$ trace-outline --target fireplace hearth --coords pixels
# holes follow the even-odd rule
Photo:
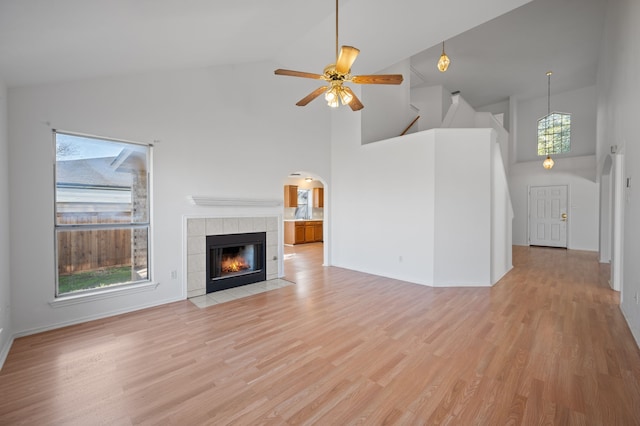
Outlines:
[[[206,293],[213,292],[266,280],[266,232],[254,232],[249,233],[214,235],[206,236]]]

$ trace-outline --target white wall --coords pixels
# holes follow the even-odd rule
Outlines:
[[[502,158],[502,167],[505,172],[508,172],[510,164],[509,165],[510,151],[510,134],[492,113],[488,112],[476,112],[475,117],[475,127],[480,128],[491,128],[496,132],[499,151]]]
[[[504,114],[503,119],[503,127],[508,131],[510,131],[510,100],[506,100],[492,104],[486,105],[479,107],[475,107],[476,112],[489,112],[495,115],[498,114]]]
[[[422,131],[440,127],[444,117],[451,103],[451,95],[440,85],[434,86],[410,88],[410,100],[412,105],[419,109],[420,118],[417,124],[418,131]]]
[[[9,213],[9,160],[7,120],[7,89],[0,77],[0,331],[0,369],[3,364],[11,344],[12,338],[11,311],[10,300],[11,295],[10,276],[10,241],[9,234],[10,230]]]
[[[589,86],[583,88],[551,95],[551,111],[571,113],[571,152],[567,154],[554,155],[554,159],[569,156],[595,155],[597,128],[597,99],[595,86]],[[548,108],[547,96],[525,100],[521,100],[517,104],[518,111],[517,118],[517,127],[516,142],[518,146],[516,152],[516,162],[534,161],[545,158],[537,156],[537,121],[547,114]]]
[[[595,180],[595,156],[565,158],[557,161],[553,169],[547,170],[542,167],[542,160],[530,162],[512,164],[509,176],[509,185],[514,212],[513,235],[513,245],[528,245],[528,190],[530,186],[561,185],[568,185],[569,189],[567,245],[569,249],[598,251],[598,189]]]
[[[434,198],[435,206],[434,271],[434,286],[481,286],[491,284],[491,250],[492,234],[491,217],[492,183],[491,169],[493,158],[493,147],[496,135],[489,129],[437,129],[435,147],[435,194],[424,194]],[[420,188],[419,182],[414,182],[415,190]]]
[[[337,111],[333,115],[332,138],[332,176],[333,188],[331,200],[332,234],[332,265],[421,284],[436,286],[491,286],[491,166],[495,133],[490,129],[434,129],[364,145],[359,144],[360,123],[359,116]],[[461,151],[470,155],[461,156]]]
[[[408,79],[410,72],[410,61],[407,59],[379,72],[379,74],[401,74],[406,78],[401,85],[364,85],[360,87],[361,93],[360,98],[365,108],[360,112],[362,119],[361,139],[363,144],[374,142],[399,136],[417,115],[414,110],[410,108],[410,83]]]
[[[290,79],[272,75],[275,64],[255,63],[246,65],[106,78],[95,80],[10,89],[9,128],[11,195],[12,306],[14,331],[22,334],[184,298],[181,279],[171,280],[171,271],[177,271],[177,277],[184,277],[182,224],[184,215],[201,216],[212,214],[232,216],[253,214],[231,208],[209,208],[192,205],[186,197],[193,195],[217,197],[283,199],[282,183],[291,171],[305,170],[330,181],[329,150],[330,114],[322,103],[313,103],[304,108],[295,106],[296,101],[315,87],[302,79]],[[51,127],[66,130],[143,142],[160,141],[155,144],[153,168],[153,280],[160,283],[157,290],[69,306],[53,308],[49,303],[54,297],[53,180],[52,172],[53,150]]]
[[[434,190],[433,164],[434,136],[433,131],[409,134],[402,137],[364,145],[360,144],[360,115],[347,110],[333,111],[332,140],[332,185],[330,215],[333,220],[330,238],[332,242],[331,265],[338,266],[417,283],[431,285],[433,276],[434,202],[432,195]]]
[[[451,96],[452,103],[445,115],[442,125],[443,128],[466,128],[475,127],[476,125],[475,116],[476,118],[476,112],[464,98],[458,94]]]
[[[640,83],[640,51],[637,47],[637,42],[640,38],[640,3],[636,0],[616,0],[608,3],[603,43],[601,45],[597,83],[598,113],[598,169],[601,170],[612,145],[618,145],[618,151],[624,158],[624,176],[632,179],[631,187],[625,189],[623,236],[623,246],[622,302],[621,307],[636,340],[640,345],[640,304],[634,298],[640,291],[640,263],[637,258],[640,251],[640,198],[638,190],[640,186],[640,137],[637,124],[640,111],[640,99],[637,94]]]
[[[515,108],[510,109],[511,123],[512,151],[517,162],[509,166],[509,183],[514,211],[513,241],[514,245],[528,245],[528,190],[529,186],[550,185],[569,185],[569,197],[568,248],[579,250],[597,251],[599,246],[599,189],[596,183],[595,142],[597,133],[596,120],[597,114],[595,85],[551,95],[551,110],[572,113],[571,153],[567,154],[554,155],[555,164],[552,170],[545,170],[542,166],[543,157],[537,155],[537,120],[547,113],[547,96],[515,102]]]
[[[513,268],[512,259],[513,234],[512,230],[514,214],[505,168],[505,162],[508,161],[502,154],[500,145],[493,143],[492,186],[491,218],[492,246],[491,245],[492,256],[491,282],[495,283]]]

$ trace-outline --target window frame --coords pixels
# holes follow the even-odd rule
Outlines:
[[[54,267],[55,282],[54,293],[54,299],[50,304],[55,307],[64,306],[81,302],[100,299],[123,293],[135,293],[149,289],[155,289],[158,284],[153,282],[153,206],[153,144],[114,138],[63,130],[52,129],[52,135],[54,152],[53,157],[53,199]],[[58,134],[70,136],[144,147],[146,152],[146,185],[147,189],[146,214],[146,222],[134,222],[95,224],[60,224],[58,220],[58,188],[57,165],[58,161],[56,152],[58,143],[57,138]],[[97,287],[61,293],[59,287],[59,231],[76,231],[109,230],[111,229],[146,229],[146,249],[147,253],[146,278],[107,285],[103,287]]]
[[[571,140],[572,118],[572,114],[563,112],[554,111],[538,119],[536,123],[536,139],[537,143],[536,148],[537,156],[544,156],[564,154],[571,152]],[[560,132],[555,132],[551,134],[551,143],[549,144],[546,140],[541,143],[541,138],[546,139],[546,133],[541,134],[540,123],[549,117],[559,115],[561,119],[567,116],[569,120],[568,124],[560,124]],[[555,145],[556,145],[555,141],[558,137],[562,138],[564,132],[568,133],[567,149],[562,151],[562,142],[559,142],[561,149],[560,151],[556,150]],[[549,127],[544,127],[545,131]],[[541,150],[541,146],[542,144],[543,152]]]

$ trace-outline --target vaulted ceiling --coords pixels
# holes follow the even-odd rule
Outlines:
[[[335,46],[335,2],[331,0],[240,0],[236,1],[192,0],[0,0],[0,76],[11,87],[152,71],[271,61],[286,68],[317,72],[333,59]],[[535,0],[528,4],[529,0],[393,0],[340,0],[340,44],[349,44],[362,49],[353,73],[372,73],[412,56],[412,85],[443,84],[448,90],[459,90],[475,106],[494,102],[512,95],[530,96],[537,85],[546,91],[544,71],[553,68],[560,88],[564,79],[579,84],[595,81],[595,62],[606,0]],[[447,40],[446,48],[453,61],[450,70],[442,75],[434,69],[442,39]]]

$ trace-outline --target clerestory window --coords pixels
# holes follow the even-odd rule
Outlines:
[[[571,114],[567,113],[553,112],[538,120],[537,130],[538,146],[537,144],[538,156],[545,156],[570,152],[571,126]]]
[[[56,252],[56,296],[88,292],[97,292],[103,289],[150,281],[149,243],[150,233],[150,165],[151,147],[147,145],[54,131],[55,147],[55,230]]]

